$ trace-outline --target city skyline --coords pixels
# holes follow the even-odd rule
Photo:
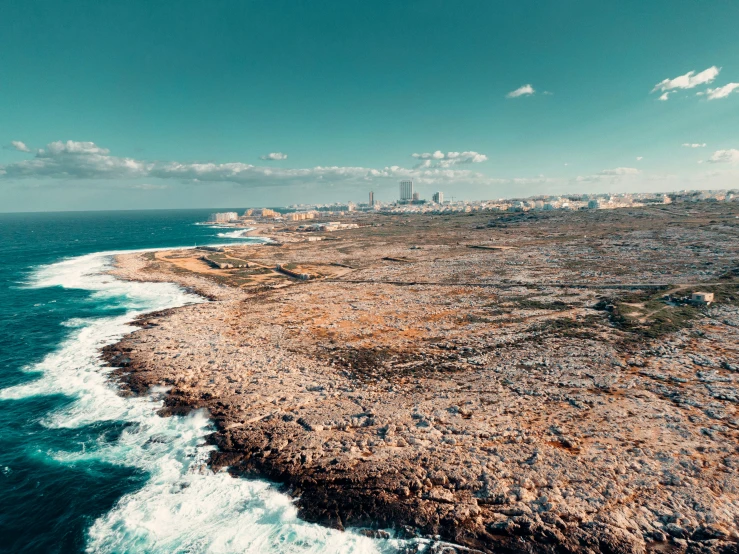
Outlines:
[[[587,3],[525,2],[510,6],[471,1],[466,10],[449,10],[440,2],[370,5],[351,2],[304,6],[226,2],[204,10],[199,3],[183,2],[176,6],[57,4],[41,1],[32,6],[10,5],[0,26],[6,85],[0,89],[0,103],[14,108],[0,114],[0,198],[1,211],[218,207],[230,205],[274,206],[365,197],[370,189],[378,202],[394,200],[400,180],[412,179],[422,199],[437,193],[473,200],[546,194],[731,189],[739,183],[739,60],[732,29],[739,7],[731,2],[678,6],[662,0],[650,3],[625,2],[615,6],[593,6]],[[691,34],[673,33],[676,28],[691,28]]]

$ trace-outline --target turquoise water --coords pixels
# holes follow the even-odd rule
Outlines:
[[[208,216],[203,210],[43,214],[0,214],[0,491],[0,552],[391,552],[401,546],[397,540],[375,541],[351,532],[342,533],[300,521],[290,500],[263,481],[234,479],[224,473],[214,474],[205,465],[210,449],[202,439],[213,429],[205,413],[193,413],[186,417],[162,418],[156,415],[164,391],[153,391],[149,397],[125,398],[118,395],[99,359],[99,349],[134,329],[128,323],[139,313],[202,301],[171,284],[125,282],[103,275],[114,251],[245,241],[230,230],[194,224]]]

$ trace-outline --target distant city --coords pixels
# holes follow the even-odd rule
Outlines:
[[[739,189],[721,190],[680,191],[665,193],[618,193],[539,195],[526,198],[519,198],[469,201],[465,200],[446,200],[443,191],[436,191],[430,200],[422,199],[414,187],[414,180],[404,180],[399,183],[398,201],[390,202],[378,202],[373,191],[368,191],[368,203],[342,202],[327,204],[293,204],[280,211],[267,208],[250,209],[240,216],[237,212],[213,213],[209,219],[210,223],[248,223],[251,218],[281,221],[301,221],[373,212],[391,214],[434,214],[464,212],[502,211],[515,212],[563,210],[587,210],[629,208],[651,205],[663,205],[688,202],[739,202]],[[326,226],[338,228],[347,225],[337,222],[323,222],[304,226],[305,228],[326,230]]]

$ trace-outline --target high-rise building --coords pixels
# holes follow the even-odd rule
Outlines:
[[[400,202],[407,202],[412,201],[413,197],[413,180],[404,180],[400,182]]]
[[[443,192],[440,191],[435,193],[432,197],[433,202],[437,203],[438,204],[443,204],[444,201]]]
[[[374,206],[374,193],[375,192],[371,191],[369,193],[369,205],[370,207]]]

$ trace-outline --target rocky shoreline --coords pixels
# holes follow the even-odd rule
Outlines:
[[[210,467],[216,471],[226,466],[234,477],[264,478],[279,485],[282,490],[295,498],[302,519],[336,528],[364,527],[368,535],[383,537],[382,529],[394,528],[399,537],[411,538],[421,536],[452,541],[452,543],[438,541],[439,552],[510,552],[514,553],[585,552],[639,552],[629,535],[620,536],[619,529],[592,523],[578,526],[557,517],[531,518],[519,510],[512,510],[506,526],[489,533],[473,519],[480,511],[474,507],[480,501],[470,498],[471,503],[453,511],[442,519],[427,504],[457,505],[459,498],[441,493],[421,499],[411,494],[420,488],[416,469],[401,465],[385,467],[383,473],[358,471],[354,464],[331,461],[331,475],[326,475],[325,468],[302,470],[293,463],[271,455],[273,429],[235,436],[228,432],[228,415],[220,403],[202,395],[192,396],[176,390],[166,396],[160,416],[185,415],[198,408],[208,410],[218,430],[207,439],[219,449],[211,456]],[[103,349],[103,360],[116,369],[113,374],[124,393],[145,394],[154,385],[172,385],[154,375],[125,339]],[[133,323],[145,330],[159,325],[175,310],[167,310],[143,316]],[[442,486],[449,483],[444,476],[431,483]],[[309,431],[317,431],[305,422],[297,422]],[[289,437],[293,430],[287,429],[282,434]],[[301,462],[310,461],[302,455]]]
[[[736,391],[739,355],[739,311],[732,303],[714,307],[685,327],[653,337],[615,326],[608,313],[594,308],[604,295],[587,290],[503,286],[512,275],[500,272],[501,261],[521,280],[532,279],[531,252],[546,260],[567,251],[562,243],[534,245],[535,232],[529,249],[490,253],[459,246],[447,225],[413,251],[393,236],[360,229],[327,246],[296,243],[280,248],[242,247],[244,256],[261,263],[318,261],[355,267],[352,277],[268,287],[233,286],[208,270],[185,271],[162,258],[136,254],[119,256],[115,276],[128,279],[175,282],[209,298],[210,302],[149,314],[136,322],[141,328],[103,352],[125,391],[141,395],[153,385],[169,385],[163,416],[207,408],[215,422],[213,469],[228,467],[231,474],[267,478],[295,497],[302,518],[334,527],[394,528],[406,536],[437,536],[456,545],[439,548],[488,552],[736,552],[739,535],[739,426]],[[456,284],[472,276],[502,288],[491,290]],[[386,284],[401,274],[420,284],[409,286]],[[723,245],[729,258],[736,255],[732,234]],[[680,258],[671,253],[665,263],[675,263],[674,276],[680,271]],[[633,275],[617,275],[620,282],[634,282]],[[556,269],[566,277],[566,263]]]

